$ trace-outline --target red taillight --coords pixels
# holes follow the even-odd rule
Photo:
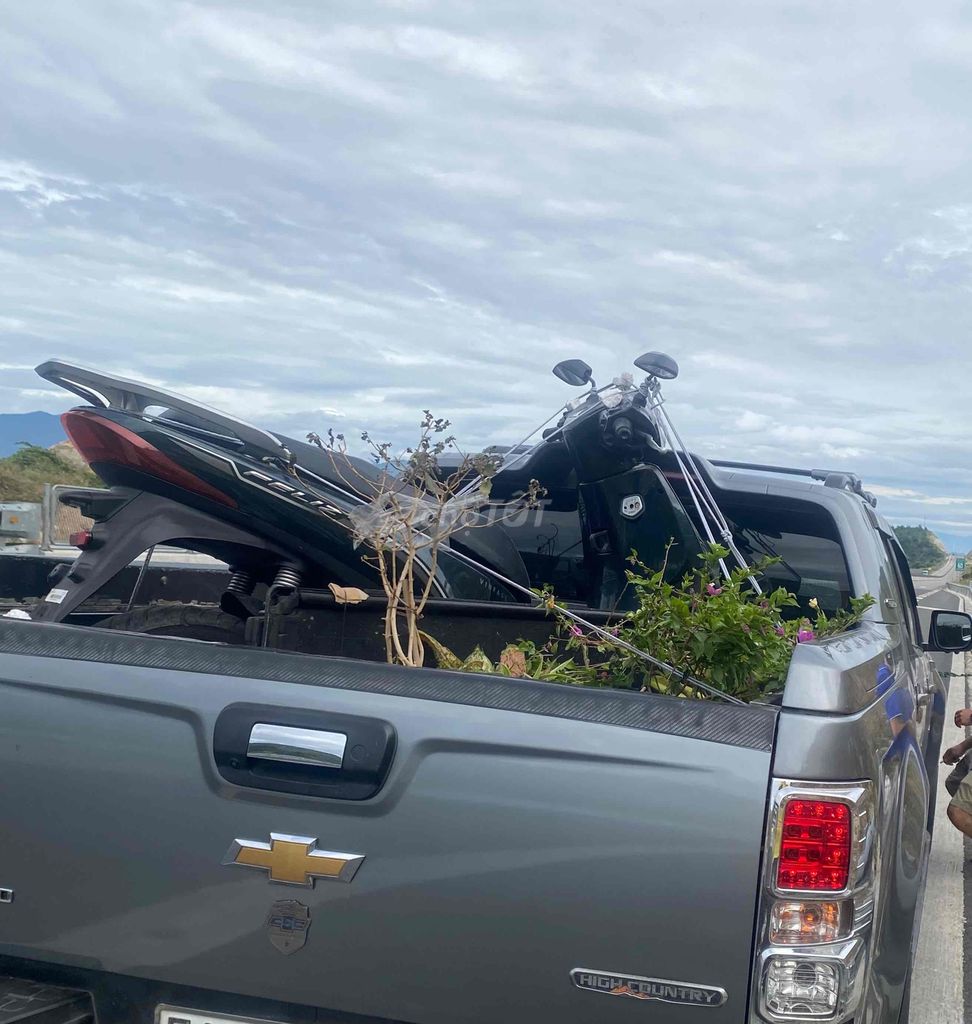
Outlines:
[[[852,832],[849,808],[846,804],[834,801],[802,799],[791,799],[785,804],[777,876],[777,887],[782,890],[841,891],[847,886],[852,846]]]
[[[87,464],[108,463],[136,470],[230,507],[237,506],[232,499],[182,467],[139,435],[111,421],[85,410],[73,410],[62,415],[61,420],[66,433]]]
[[[92,538],[92,534],[90,530],[85,529],[80,531],[74,532],[69,535],[69,541],[70,545],[83,549],[87,547],[90,543]]]

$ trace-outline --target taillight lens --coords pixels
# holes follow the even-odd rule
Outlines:
[[[769,941],[774,944],[787,946],[833,942],[848,932],[852,917],[852,907],[846,902],[812,900],[808,901],[776,900],[771,907],[769,930]]]
[[[62,415],[61,420],[66,433],[87,464],[108,463],[136,470],[224,505],[236,507],[235,501],[182,467],[143,438],[126,428],[86,410],[73,410]]]
[[[91,542],[92,538],[92,534],[90,530],[86,529],[74,532],[69,535],[69,544],[82,549],[86,548]]]
[[[843,890],[848,882],[852,845],[852,831],[849,807],[844,803],[833,801],[800,799],[794,798],[785,803],[777,875],[777,888],[782,890],[835,892]]]
[[[764,983],[765,1005],[773,1014],[790,1020],[829,1018],[836,1015],[840,992],[840,970],[837,964],[791,957],[776,956],[768,961]]]

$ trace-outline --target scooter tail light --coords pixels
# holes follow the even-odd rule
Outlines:
[[[90,465],[106,463],[135,470],[226,506],[237,507],[234,500],[181,466],[146,440],[124,427],[87,410],[72,410],[62,415],[61,422],[69,438],[84,460]]]

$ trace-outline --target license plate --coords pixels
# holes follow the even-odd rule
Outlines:
[[[277,1022],[269,1021],[263,1018],[229,1016],[207,1012],[167,1006],[158,1006],[156,1014],[157,1024],[277,1024]]]

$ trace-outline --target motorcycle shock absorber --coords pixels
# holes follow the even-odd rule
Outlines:
[[[295,589],[299,588],[302,581],[302,574],[297,566],[291,563],[283,562],[278,568],[271,586],[271,592],[284,589]]]
[[[256,581],[251,573],[231,567],[231,575],[220,599],[220,606],[223,611],[244,621],[260,612],[260,604],[253,597]]]
[[[267,647],[269,643],[271,612],[274,606],[274,599],[283,592],[292,592],[298,590],[302,581],[302,574],[298,566],[287,562],[282,562],[278,568],[272,583],[268,590],[264,608],[263,627],[261,641],[261,646]]]
[[[240,570],[233,570],[229,581],[226,587],[226,592],[244,596],[248,596],[253,593],[255,586],[255,581],[251,573]]]

